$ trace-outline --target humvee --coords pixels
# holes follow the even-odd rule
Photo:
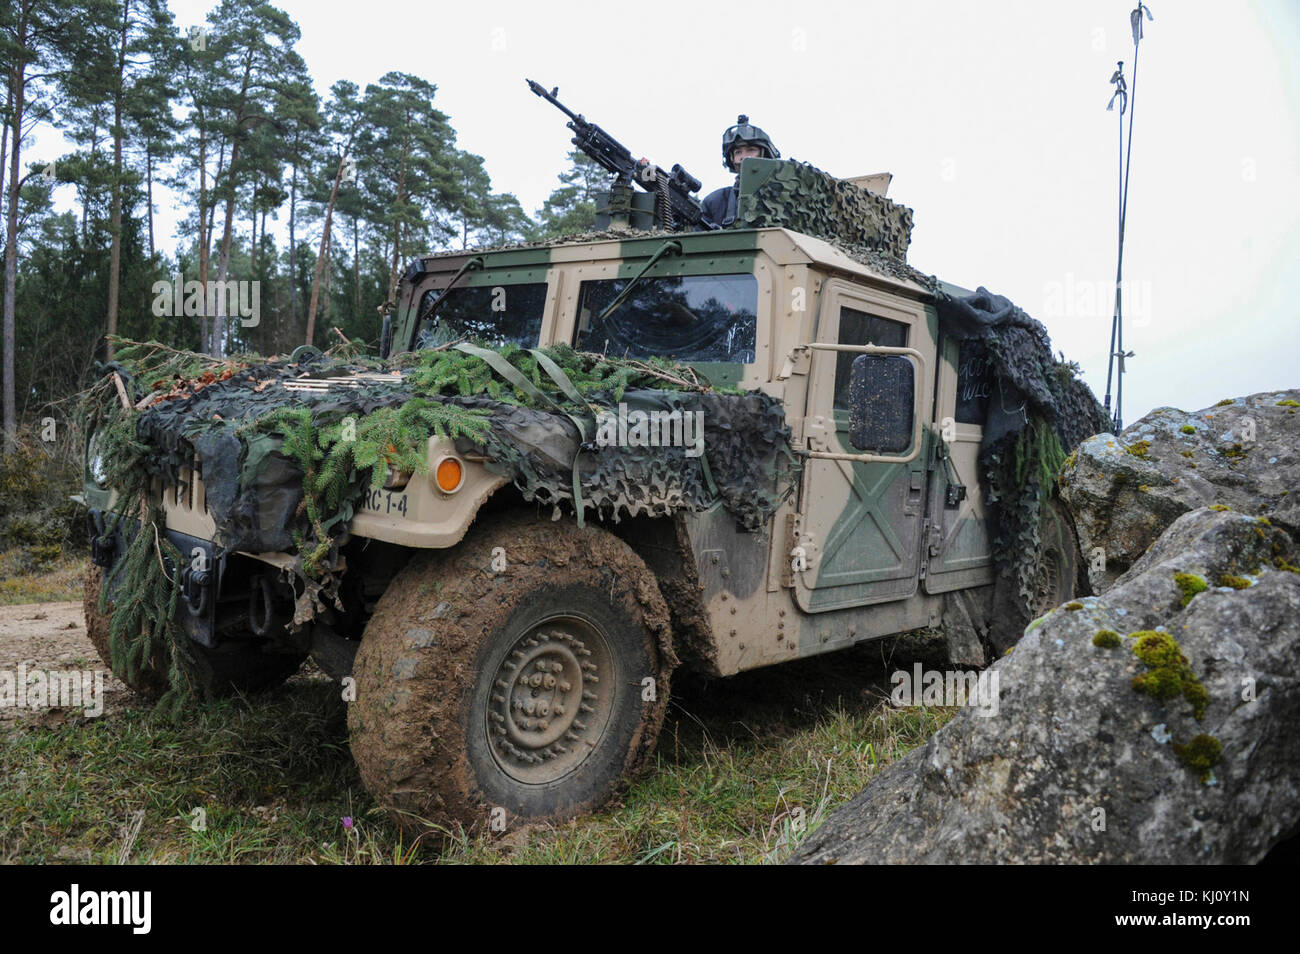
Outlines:
[[[215,691],[258,689],[285,680],[308,654],[346,685],[352,750],[367,788],[404,826],[488,825],[495,811],[511,823],[566,819],[602,806],[650,755],[664,717],[673,669],[680,664],[718,677],[829,652],[922,627],[944,627],[956,663],[981,665],[995,577],[978,462],[989,393],[986,366],[963,357],[963,344],[942,330],[931,289],[855,258],[825,239],[783,226],[658,234],[627,231],[531,246],[423,256],[407,268],[382,348],[399,353],[457,336],[530,346],[564,342],[581,351],[671,356],[719,385],[761,391],[779,400],[803,464],[798,486],[757,533],[743,532],[722,508],[606,523],[555,521],[449,439],[429,439],[427,474],[397,474],[364,495],[351,522],[341,613],[288,627],[293,594],[283,589],[288,553],[220,552],[197,467],[188,494],[165,491],[167,533],[182,553],[203,552],[202,569],[183,575],[182,621]],[[1074,596],[1079,561],[1073,530],[1061,511],[1050,509],[1035,598],[1041,612]],[[92,459],[85,494],[96,541],[85,597],[89,631],[107,660],[107,624],[97,607],[102,575],[121,555],[122,541],[100,537],[113,492],[97,481]],[[611,300],[624,295],[623,321],[605,320]]]

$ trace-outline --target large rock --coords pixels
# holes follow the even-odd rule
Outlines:
[[[1295,536],[1300,533],[1300,390],[1254,393],[1191,414],[1171,407],[1158,408],[1116,436],[1104,433],[1088,439],[1068,459],[1059,479],[1062,497],[1074,517],[1093,592],[1102,592],[1133,564],[1173,521],[1192,509],[1215,504],[1266,517]]]
[[[804,863],[947,863],[960,862],[1251,863],[1300,824],[1300,575],[1290,568],[1295,546],[1286,532],[1253,516],[1203,508],[1184,515],[1103,595],[1060,606],[1031,627],[1012,653],[991,667],[1002,690],[995,715],[965,707],[923,747],[892,766],[809,837],[792,860]],[[1189,697],[1157,699],[1134,688],[1134,678],[1153,670],[1135,654],[1137,631],[1161,632],[1143,646],[1172,637],[1208,693],[1200,720]],[[1213,736],[1221,748],[1221,760],[1209,769],[1185,763],[1177,750],[1199,736]],[[1100,631],[1117,633],[1119,646],[1093,644]],[[1210,584],[1198,593],[1196,581],[1176,574],[1192,574]]]

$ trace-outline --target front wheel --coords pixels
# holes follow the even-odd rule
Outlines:
[[[602,530],[506,517],[478,526],[451,553],[415,556],[389,586],[368,625],[354,664],[357,697],[348,710],[352,750],[367,788],[405,829],[416,831],[453,824],[491,828],[571,818],[605,805],[650,755],[663,719],[669,688],[668,611],[651,572],[625,542]]]

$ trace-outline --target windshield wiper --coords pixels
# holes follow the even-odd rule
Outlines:
[[[471,271],[483,268],[484,263],[482,257],[476,256],[467,260],[463,266],[459,269],[433,302],[429,306],[417,319],[417,326],[430,318],[452,290],[465,275]]]
[[[610,304],[598,317],[597,321],[601,322],[621,306],[633,289],[653,266],[668,252],[679,256],[682,252],[681,242],[670,240],[657,250],[646,264],[628,283],[624,288]]]

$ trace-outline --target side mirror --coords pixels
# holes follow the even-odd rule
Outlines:
[[[903,454],[912,443],[914,427],[913,415],[915,382],[913,362],[900,355],[860,354],[852,363],[849,393],[850,425],[850,443],[858,450]]]

